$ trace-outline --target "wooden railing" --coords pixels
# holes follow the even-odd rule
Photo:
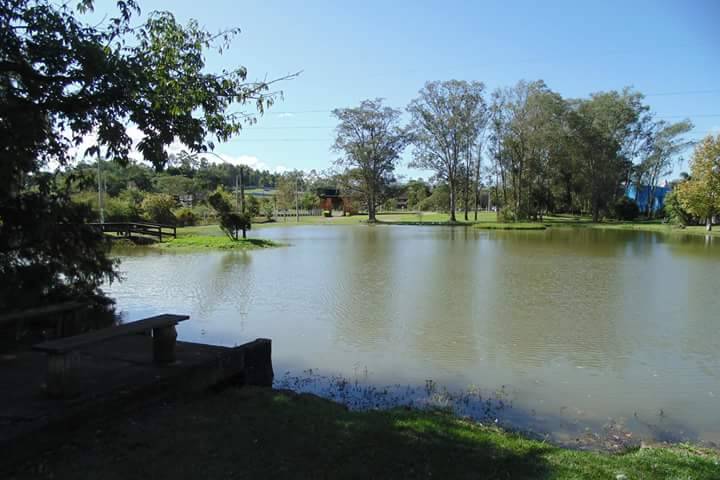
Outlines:
[[[177,238],[176,226],[162,224],[139,222],[108,222],[104,223],[93,223],[89,224],[100,228],[105,233],[114,233],[118,236],[130,238],[133,234],[140,235],[144,235],[156,237],[162,242],[163,235]]]

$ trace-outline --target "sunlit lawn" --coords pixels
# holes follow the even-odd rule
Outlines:
[[[489,229],[528,230],[550,228],[584,228],[645,231],[673,234],[707,235],[704,226],[690,226],[684,229],[663,223],[658,220],[640,220],[631,222],[609,221],[593,223],[590,217],[586,216],[560,215],[546,216],[539,222],[498,223],[495,212],[482,211],[478,213],[478,218],[476,222],[472,211],[469,215],[469,221],[465,222],[463,213],[459,212],[456,216],[458,225],[473,225],[481,229]],[[328,218],[319,216],[301,216],[298,222],[296,217],[280,218],[273,222],[253,224],[253,230],[260,230],[268,228],[317,225],[330,226],[336,225],[359,225],[367,223],[367,215],[354,215],[352,216],[336,216]],[[383,213],[376,216],[380,224],[425,224],[432,225],[449,223],[449,213],[424,212],[420,213]],[[218,225],[212,225],[178,228],[179,236],[224,236]],[[716,228],[710,235],[720,236],[720,228]]]

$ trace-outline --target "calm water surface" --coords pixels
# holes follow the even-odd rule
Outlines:
[[[538,427],[574,436],[579,425],[599,426],[620,418],[631,430],[660,437],[720,442],[720,238],[665,236],[653,233],[591,230],[550,230],[542,232],[485,232],[463,228],[423,227],[313,226],[265,228],[253,233],[291,244],[285,248],[248,252],[216,252],[182,253],[141,250],[120,253],[125,280],[106,288],[128,320],[162,312],[187,313],[192,319],[179,327],[179,339],[232,346],[260,337],[272,338],[276,375],[314,369],[372,383],[422,385],[428,379],[455,389],[472,385],[491,391],[504,385],[514,407]]]

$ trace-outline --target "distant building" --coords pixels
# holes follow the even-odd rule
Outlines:
[[[317,195],[320,199],[319,205],[321,210],[333,211],[344,210],[344,202],[339,189],[329,188],[317,188]]]
[[[638,188],[637,185],[632,184],[626,190],[626,196],[632,200],[635,201],[639,208],[640,212],[645,213],[649,212],[649,204],[651,192],[651,187],[648,185],[643,185]],[[665,197],[672,189],[666,184],[663,186],[655,186],[652,208],[652,212],[656,212],[663,208]]]

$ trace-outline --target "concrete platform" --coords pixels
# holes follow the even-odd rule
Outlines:
[[[132,335],[113,339],[78,350],[76,367],[79,394],[61,399],[50,398],[45,390],[47,358],[44,353],[30,351],[0,356],[0,449],[7,451],[12,445],[14,451],[26,441],[35,441],[38,432],[45,430],[63,430],[78,422],[86,422],[94,416],[122,414],[125,409],[137,408],[143,404],[185,392],[200,391],[223,382],[270,386],[272,382],[271,340],[261,339],[233,348],[177,341],[175,363],[161,366],[152,362],[152,337],[143,335]]]

